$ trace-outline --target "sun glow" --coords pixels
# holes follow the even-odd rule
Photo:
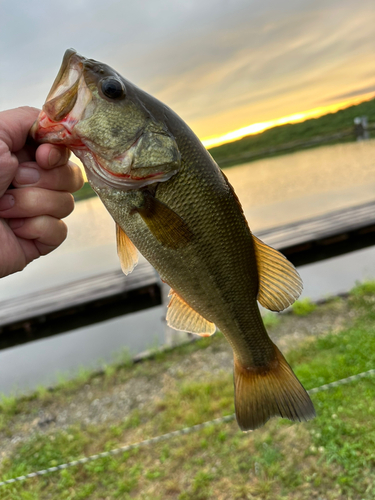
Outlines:
[[[316,118],[328,113],[334,112],[373,98],[375,97],[375,93],[371,92],[342,102],[320,107],[264,122],[256,123],[225,134],[217,137],[209,137],[202,140],[202,142],[206,148],[217,146],[240,139],[248,135],[256,134],[265,130],[279,125],[283,125],[289,123],[295,123],[303,121],[309,118]]]

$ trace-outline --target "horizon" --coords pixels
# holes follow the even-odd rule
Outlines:
[[[200,139],[204,146],[209,149],[240,140],[245,137],[259,134],[274,127],[289,124],[301,123],[312,118],[318,118],[331,113],[335,113],[339,111],[364,102],[367,102],[375,98],[375,91],[367,94],[347,100],[342,102],[297,113],[284,117],[278,118],[265,122],[255,123],[227,133],[217,137],[209,137],[205,139]]]

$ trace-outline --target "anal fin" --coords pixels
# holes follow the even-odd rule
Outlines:
[[[300,296],[303,287],[301,278],[292,263],[283,255],[278,251],[267,245],[252,234],[254,243],[259,279],[259,289],[257,299],[262,306],[272,311],[281,311],[288,307]]]
[[[117,248],[117,252],[119,257],[121,268],[125,275],[130,274],[138,262],[138,252],[136,248],[130,239],[117,223],[116,226],[116,232]]]
[[[171,290],[169,295],[171,295],[166,318],[169,326],[177,330],[193,333],[205,337],[210,336],[215,333],[216,327],[213,323],[207,320],[193,309],[175,292]]]

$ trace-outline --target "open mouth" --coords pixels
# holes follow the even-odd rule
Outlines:
[[[39,142],[43,142],[62,143],[71,147],[83,147],[81,141],[76,137],[73,130],[75,126],[80,120],[87,106],[92,99],[92,95],[86,84],[83,73],[83,58],[76,53],[72,48],[65,52],[62,65],[49,93],[47,99],[37,120],[32,127],[30,132],[33,138]]]

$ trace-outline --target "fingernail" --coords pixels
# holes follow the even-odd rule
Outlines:
[[[13,230],[22,227],[25,221],[25,219],[10,219],[8,223],[9,227]]]
[[[15,197],[9,194],[5,194],[1,199],[0,197],[0,211],[2,211],[7,210],[13,207],[15,203]]]
[[[67,150],[62,150],[58,148],[52,148],[49,154],[48,158],[48,162],[50,167],[63,165],[67,161],[68,153],[67,155]]]
[[[37,169],[33,168],[21,167],[17,170],[15,177],[15,179],[16,183],[24,185],[28,185],[35,184],[40,178],[40,173]]]

